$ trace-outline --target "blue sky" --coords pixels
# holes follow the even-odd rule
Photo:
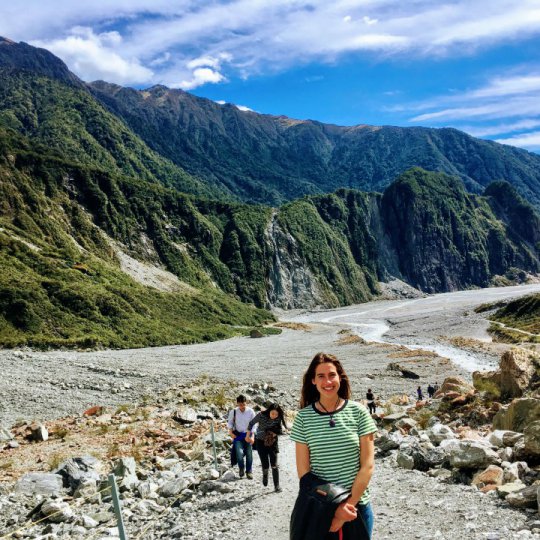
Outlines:
[[[345,125],[361,124],[440,127],[451,126],[475,135],[540,152],[540,0],[482,0],[403,1],[387,0],[212,0],[151,0],[92,0],[83,4],[69,0],[22,0],[18,2],[0,0],[0,35],[46,48],[64,60],[84,81],[99,79],[140,88],[159,84],[183,89],[219,102],[228,102],[260,112]]]

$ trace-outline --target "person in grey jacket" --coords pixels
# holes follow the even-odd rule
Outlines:
[[[281,488],[279,484],[279,470],[277,462],[278,444],[278,435],[282,434],[282,426],[287,427],[282,408],[276,403],[271,403],[265,410],[259,413],[249,422],[248,427],[247,436],[252,443],[255,442],[255,447],[260,457],[263,473],[263,485],[267,487],[268,483],[269,468],[272,467],[272,474],[275,491],[280,492]],[[253,436],[253,428],[257,425],[256,437]]]

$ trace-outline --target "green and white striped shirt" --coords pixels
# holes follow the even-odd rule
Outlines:
[[[335,424],[334,428],[330,426],[330,413],[318,411],[313,404],[301,409],[296,416],[292,428],[290,437],[293,441],[305,444],[309,447],[311,472],[329,482],[333,482],[345,488],[350,489],[360,468],[360,452],[359,437],[378,431],[376,425],[364,406],[355,402],[346,400],[344,404],[332,414]],[[370,498],[368,489],[366,489],[360,501],[361,504],[367,504]]]

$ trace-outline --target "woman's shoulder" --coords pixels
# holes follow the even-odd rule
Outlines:
[[[366,407],[361,403],[356,401],[350,400],[349,400],[346,406],[350,406],[352,410],[356,412],[361,414],[365,413],[369,414]]]
[[[307,416],[313,413],[314,412],[313,408],[313,404],[310,404],[298,410],[296,414],[298,416]]]

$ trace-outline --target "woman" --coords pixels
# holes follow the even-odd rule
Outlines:
[[[255,446],[260,458],[263,472],[263,485],[267,487],[268,483],[269,466],[272,466],[272,475],[274,486],[276,492],[281,492],[282,490],[279,484],[279,470],[277,462],[278,444],[278,435],[282,434],[281,425],[287,428],[282,408],[276,403],[272,403],[263,411],[257,414],[248,424],[248,430],[246,434],[246,440],[252,444],[255,442],[253,431],[254,426],[258,425],[256,433],[256,444]]]
[[[334,483],[351,490],[351,496],[337,508],[330,529],[331,533],[339,531],[346,522],[358,519],[363,520],[370,537],[373,529],[373,514],[370,506],[368,485],[374,469],[374,434],[377,430],[374,422],[364,406],[349,400],[351,392],[348,378],[341,364],[334,355],[319,353],[313,358],[304,376],[300,403],[301,409],[296,416],[290,438],[296,442],[296,457],[297,471],[300,478],[310,471],[326,481]]]

